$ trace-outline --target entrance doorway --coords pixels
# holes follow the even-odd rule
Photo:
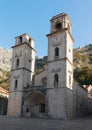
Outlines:
[[[34,116],[35,117],[39,117],[45,114],[45,96],[39,92],[34,92],[30,94],[26,97],[26,98],[24,102],[23,109],[23,116],[28,117]]]

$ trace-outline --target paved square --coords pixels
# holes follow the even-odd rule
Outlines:
[[[75,120],[76,119],[72,120],[58,120],[50,119],[34,118],[17,118],[4,116],[0,116],[0,130],[92,130],[92,118],[77,119]]]

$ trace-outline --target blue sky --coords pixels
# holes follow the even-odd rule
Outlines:
[[[74,47],[75,48],[80,46],[84,46],[90,43],[92,43],[92,0],[0,0],[0,46],[6,48],[10,49],[15,43],[15,37],[22,34],[23,33],[27,33],[32,36],[35,40],[35,47],[37,51],[37,56],[42,56],[47,55],[48,41],[46,35],[47,34],[50,32],[50,20],[52,17],[53,16],[60,13],[65,12],[69,15],[72,23],[72,34],[75,40]]]

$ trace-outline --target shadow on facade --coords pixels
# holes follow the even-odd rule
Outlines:
[[[7,109],[8,99],[7,98],[5,99],[0,99],[0,115],[6,115],[7,113]]]

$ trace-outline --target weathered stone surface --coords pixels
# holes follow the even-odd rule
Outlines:
[[[8,109],[8,115],[13,116],[17,116],[33,117],[31,116],[40,117],[52,118],[61,119],[67,119],[72,118],[77,116],[77,117],[85,115],[87,112],[87,91],[83,88],[81,87],[77,84],[73,84],[73,41],[74,41],[71,34],[71,23],[69,18],[67,14],[63,13],[52,17],[51,22],[51,29],[50,34],[47,35],[48,39],[48,59],[47,63],[48,65],[48,69],[45,68],[44,71],[40,72],[38,75],[34,74],[34,65],[35,58],[34,41],[28,34],[24,34],[20,36],[16,37],[16,43],[14,47],[13,45],[13,58],[12,62],[11,81],[10,96],[9,100]]]
[[[92,130],[92,116],[90,117],[89,117],[82,119],[66,120],[62,120],[50,119],[34,118],[17,118],[4,116],[0,116],[0,130]]]

